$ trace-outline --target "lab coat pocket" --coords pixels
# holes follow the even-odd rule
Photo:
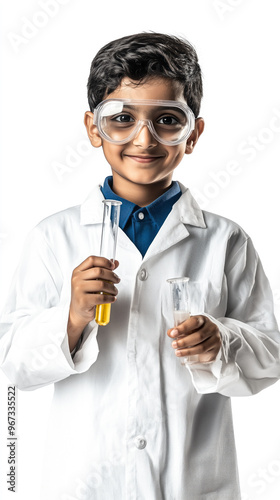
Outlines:
[[[190,311],[191,315],[201,314],[204,312],[218,318],[224,316],[226,310],[227,296],[227,290],[225,277],[221,284],[214,283],[207,280],[199,281],[194,281],[190,280],[188,284],[189,297],[189,301]]]
[[[195,314],[202,313],[205,309],[205,283],[200,281],[201,282],[188,281],[188,311],[184,311],[193,315]],[[174,325],[173,308],[172,298],[170,285],[167,282],[162,285],[161,290],[161,301],[162,315],[168,325],[168,329]]]
[[[225,315],[227,300],[227,293],[226,280],[224,279],[221,284],[216,283],[204,280],[194,281],[190,279],[188,283],[188,312],[192,315],[202,314],[205,313],[217,318],[222,317]],[[167,327],[170,328],[174,325],[173,311],[173,307],[171,295],[170,286],[167,282],[162,284],[160,291],[161,311],[162,319]]]

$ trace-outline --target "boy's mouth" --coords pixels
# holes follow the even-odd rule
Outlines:
[[[164,155],[139,155],[141,154],[135,155],[125,154],[123,155],[139,163],[150,163],[164,157]]]

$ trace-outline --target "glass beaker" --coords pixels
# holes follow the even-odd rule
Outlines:
[[[190,318],[189,300],[188,287],[189,277],[179,277],[177,278],[168,279],[167,281],[170,285],[171,297],[172,297],[173,311],[174,325],[175,327],[179,325],[186,320]],[[180,357],[181,364],[193,364],[199,362],[199,355],[193,355],[181,358]]]
[[[120,209],[122,202],[120,201],[107,199],[103,201],[104,205],[102,229],[101,235],[100,250],[100,256],[105,257],[110,260],[114,261],[116,251],[117,235],[119,224]],[[104,326],[108,324],[110,320],[111,303],[104,303],[96,306],[95,322],[99,325]]]

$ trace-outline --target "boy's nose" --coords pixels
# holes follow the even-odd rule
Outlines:
[[[156,139],[155,139],[148,126],[148,123],[142,123],[140,130],[138,132],[135,137],[132,143],[136,146],[140,146],[147,149],[156,146],[158,143]]]

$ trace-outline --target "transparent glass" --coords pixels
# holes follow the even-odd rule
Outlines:
[[[117,241],[117,236],[119,224],[120,209],[122,202],[115,200],[103,200],[104,207],[103,214],[103,219],[101,236],[100,249],[100,256],[105,257],[110,260],[115,260],[116,247]],[[107,325],[110,321],[111,303],[96,305],[95,321],[98,325],[103,326]]]
[[[188,285],[189,279],[188,277],[180,277],[176,278],[169,279],[166,281],[170,284],[171,298],[172,296],[173,311],[174,325],[175,327],[179,325],[186,320],[190,318],[189,299]],[[181,364],[193,364],[199,361],[199,355],[192,355],[186,357],[180,358]]]
[[[150,132],[158,142],[168,145],[175,145],[179,144],[187,139],[194,128],[195,120],[193,113],[186,103],[179,101],[157,100],[108,99],[103,101],[95,108],[94,113],[93,121],[96,125],[101,136],[106,140],[115,144],[124,144],[135,138],[141,130],[143,126],[147,126]]]

